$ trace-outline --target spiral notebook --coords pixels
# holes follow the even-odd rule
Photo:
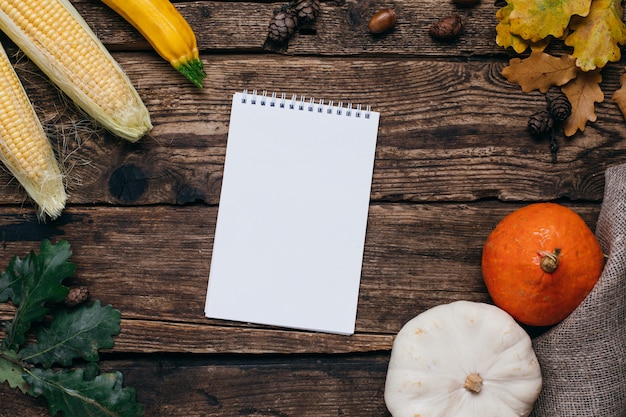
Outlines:
[[[205,315],[212,318],[306,330],[342,334],[354,334],[379,118],[379,113],[363,107],[298,97],[245,91],[235,93],[232,103],[222,186],[206,296]]]

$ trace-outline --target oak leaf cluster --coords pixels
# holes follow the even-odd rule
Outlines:
[[[600,86],[602,79],[601,70],[610,62],[616,62],[621,59],[620,46],[626,45],[626,25],[622,20],[623,12],[620,0],[507,0],[506,5],[497,11],[496,43],[505,48],[512,48],[518,55],[530,51],[526,58],[513,58],[501,72],[508,81],[519,85],[524,93],[536,90],[545,93],[552,87],[560,88],[572,104],[571,116],[562,124],[565,136],[572,136],[578,131],[584,131],[587,122],[596,122],[595,104],[604,101],[604,94]],[[621,77],[621,87],[611,96],[626,119],[626,75]],[[545,52],[550,43],[558,40],[571,49],[571,53],[554,56]]]

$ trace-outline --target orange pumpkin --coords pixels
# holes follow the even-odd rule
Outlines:
[[[482,271],[485,284],[494,303],[522,323],[533,326],[549,326],[562,321],[583,301],[598,280],[604,265],[604,256],[596,237],[581,217],[569,208],[553,203],[536,203],[521,208],[504,217],[487,238],[482,255]]]

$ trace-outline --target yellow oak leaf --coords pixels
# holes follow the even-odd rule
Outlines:
[[[563,128],[565,136],[573,136],[578,130],[584,131],[587,121],[594,122],[598,119],[594,108],[596,102],[602,102],[605,98],[600,86],[602,79],[600,69],[586,72],[579,71],[577,77],[569,83],[562,87],[562,91],[568,98],[572,106],[571,114],[563,124]]]
[[[496,14],[496,17],[499,22],[496,27],[496,44],[504,48],[511,47],[516,53],[520,54],[527,50],[529,47],[534,51],[543,51],[549,43],[549,38],[543,39],[537,42],[532,42],[524,39],[520,36],[515,34],[510,31],[510,26],[509,17],[510,11],[514,8],[510,4],[500,9]]]
[[[548,91],[551,86],[562,86],[575,78],[578,72],[575,63],[575,59],[570,55],[563,55],[560,57],[555,57],[544,52],[533,51],[528,58],[522,59],[518,58],[514,58],[509,61],[509,66],[502,69],[502,75],[510,82],[520,85],[523,92],[529,92],[534,90],[538,90],[544,93]]]
[[[565,40],[565,44],[574,48],[572,55],[577,58],[576,65],[584,71],[588,71],[603,67],[609,62],[619,61],[621,57],[619,45],[626,45],[626,26],[622,20],[623,13],[621,4],[621,0],[593,0],[589,13],[585,18],[573,18],[569,26],[573,31]]]
[[[510,29],[510,24],[509,17],[510,13],[513,9],[513,4],[508,4],[504,7],[503,7],[497,11],[496,16],[498,23],[496,27],[496,43],[497,45],[505,48],[510,47],[516,52],[520,54],[524,52],[529,47],[529,42],[525,40],[518,35],[512,33]]]
[[[571,17],[575,15],[582,16],[586,16],[589,12],[592,0],[509,0],[508,3],[513,6],[508,17],[510,24],[510,31],[526,40],[533,42],[537,42],[551,36],[557,38],[561,38],[565,32],[570,22]]]
[[[624,118],[626,118],[626,73],[620,77],[620,83],[621,87],[615,91],[612,97],[612,101],[616,102]]]

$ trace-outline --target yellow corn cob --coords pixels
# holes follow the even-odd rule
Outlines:
[[[39,217],[43,218],[44,214],[54,218],[58,217],[64,208],[67,198],[59,166],[50,143],[36,114],[8,58],[4,48],[0,44],[0,159],[39,207]]]
[[[194,32],[185,19],[169,0],[101,0],[139,31],[155,50],[158,54],[184,75],[198,87],[202,87],[202,82],[206,75],[203,68],[203,64],[199,57],[199,52]]]
[[[132,142],[136,141],[147,133],[152,127],[148,111],[132,84],[121,68],[68,0],[0,0],[0,27],[27,56],[68,96],[89,115],[111,132]]]

